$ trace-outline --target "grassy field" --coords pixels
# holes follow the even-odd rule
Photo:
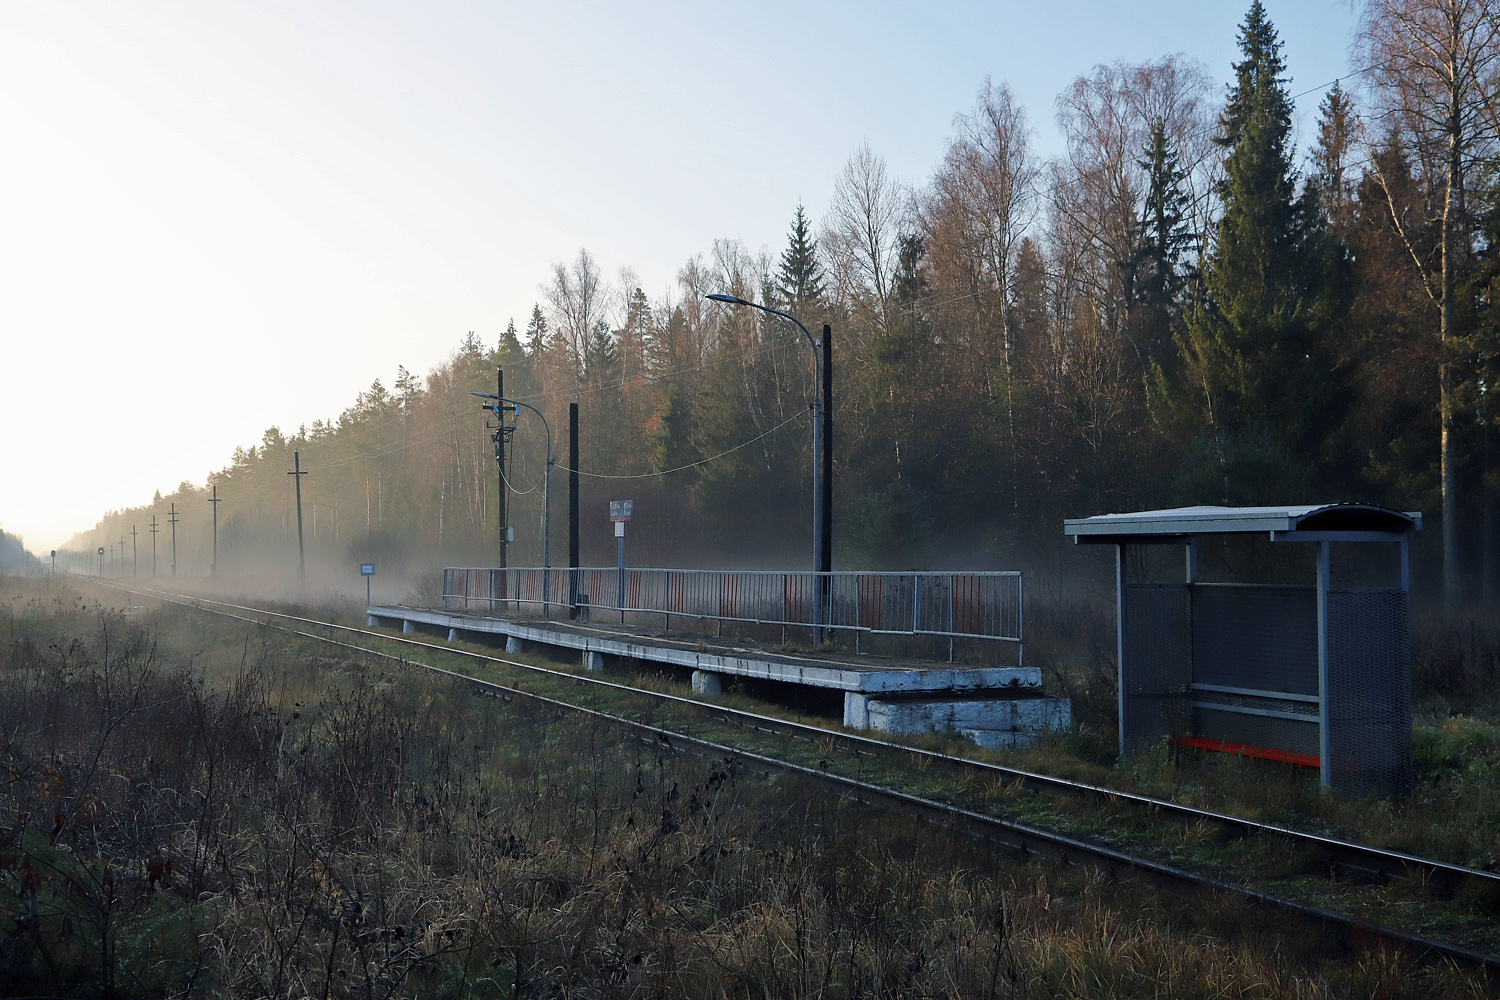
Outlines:
[[[95,606],[64,586],[0,580],[0,759],[5,779],[0,825],[0,995],[68,997],[522,997],[1462,997],[1487,995],[1479,984],[1444,970],[1413,970],[1397,959],[1331,956],[1224,900],[1172,901],[1078,868],[1006,858],[889,812],[842,801],[793,778],[644,747],[578,717],[473,694],[469,686],[180,609],[126,612]]]

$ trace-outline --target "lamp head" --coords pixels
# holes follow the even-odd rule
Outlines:
[[[472,391],[468,394],[478,397],[488,399],[499,399],[502,397],[492,394]]]
[[[741,305],[749,305],[753,304],[737,296],[724,294],[707,294],[705,297],[711,300],[732,304]]]

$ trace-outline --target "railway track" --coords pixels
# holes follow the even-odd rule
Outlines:
[[[1350,947],[1398,950],[1417,963],[1445,962],[1482,973],[1493,987],[1500,988],[1500,955],[1403,931],[1274,893],[1208,872],[1191,870],[1098,838],[991,813],[833,771],[827,759],[812,767],[759,750],[668,728],[435,665],[346,639],[361,636],[384,643],[421,648],[653,701],[722,728],[752,736],[814,745],[831,755],[847,754],[857,761],[884,758],[934,764],[1012,785],[1029,794],[1090,800],[1145,812],[1155,819],[1213,827],[1228,838],[1269,838],[1294,853],[1319,858],[1330,876],[1347,875],[1354,881],[1402,880],[1440,897],[1461,892],[1500,895],[1500,874],[1104,787],[704,702],[429,641],[279,612],[147,588],[129,588],[81,577],[84,582],[249,623],[423,669],[477,686],[480,694],[529,699],[562,711],[582,713],[627,731],[640,740],[672,752],[733,758],[758,767],[797,774],[828,785],[847,798],[894,806],[1021,855],[1034,853],[1132,874],[1173,892],[1225,892],[1349,943]]]

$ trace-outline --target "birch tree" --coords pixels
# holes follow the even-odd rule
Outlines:
[[[883,157],[876,155],[866,140],[855,152],[836,181],[821,243],[833,264],[833,272],[840,291],[857,311],[866,311],[872,327],[883,336],[887,331],[891,285],[896,266],[904,201],[899,186],[889,178]]]
[[[1413,237],[1401,219],[1390,185],[1381,177],[1395,224],[1432,307],[1441,351],[1438,380],[1444,604],[1452,610],[1460,591],[1457,440],[1455,431],[1456,343],[1459,336],[1457,288],[1472,251],[1467,195],[1476,161],[1493,150],[1496,135],[1497,75],[1500,71],[1500,4],[1493,0],[1367,0],[1361,22],[1361,40],[1376,96],[1375,114],[1389,132],[1403,135],[1422,159],[1437,166],[1439,173],[1429,179],[1440,195],[1433,200],[1441,239],[1436,268],[1419,254]]]

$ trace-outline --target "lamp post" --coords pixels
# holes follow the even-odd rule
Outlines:
[[[471,391],[470,395],[495,402],[482,407],[496,413],[498,419],[504,424],[504,411],[506,407],[524,407],[536,414],[543,424],[546,432],[546,459],[544,471],[543,516],[543,601],[545,613],[550,613],[550,470],[553,464],[550,426],[541,411],[527,403],[502,397],[498,395]]]
[[[813,401],[814,419],[813,530],[814,570],[821,574],[831,573],[832,528],[831,475],[832,402],[831,395],[831,327],[825,323],[821,340],[814,337],[803,323],[789,313],[733,295],[723,294],[707,294],[707,299],[732,305],[749,307],[790,320],[798,326],[806,337],[814,352],[816,388]],[[828,601],[829,577],[822,575],[819,584],[819,599],[815,620],[821,626]],[[819,627],[814,632],[821,641],[822,631]]]

